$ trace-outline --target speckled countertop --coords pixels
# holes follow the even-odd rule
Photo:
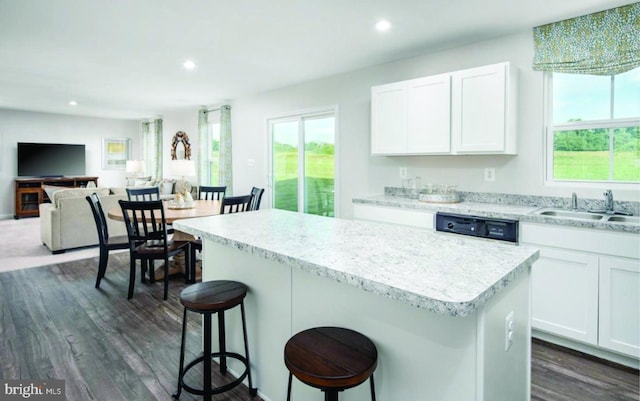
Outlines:
[[[387,297],[440,314],[454,316],[468,316],[495,294],[507,286],[515,277],[526,272],[538,257],[538,250],[531,247],[445,234],[418,229],[367,222],[322,217],[273,209],[258,211],[175,221],[174,228],[189,233],[318,275],[354,286],[375,294]]]
[[[492,203],[491,200],[499,200],[503,198],[489,197],[482,198],[478,196],[465,196],[472,201],[464,200],[459,203],[428,203],[405,197],[394,195],[386,194],[382,195],[356,198],[352,200],[354,204],[367,204],[379,206],[394,207],[408,209],[424,210],[430,212],[444,212],[489,217],[510,219],[529,222],[616,231],[635,233],[640,233],[640,224],[602,221],[595,221],[571,218],[541,215],[533,213],[543,207],[551,207],[562,208],[566,205],[557,202],[541,203],[536,204],[541,197],[528,197],[524,196],[518,197],[521,204]],[[473,201],[477,199],[489,200],[484,202]]]

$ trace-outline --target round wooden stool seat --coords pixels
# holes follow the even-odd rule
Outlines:
[[[198,311],[214,311],[230,309],[240,304],[245,297],[248,289],[246,285],[240,282],[232,281],[219,280],[217,281],[211,281],[196,283],[184,289],[180,295],[180,300],[183,306],[191,310]]]
[[[377,349],[371,340],[365,336],[353,330],[335,327],[319,327],[309,329],[296,334],[286,343],[284,354],[285,365],[293,375],[305,384],[327,391],[334,392],[354,387],[371,378],[377,364]]]

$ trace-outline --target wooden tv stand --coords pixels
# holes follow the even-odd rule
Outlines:
[[[74,188],[86,187],[89,182],[93,182],[97,187],[98,177],[66,177],[44,178],[15,178],[15,211],[14,218],[18,219],[22,217],[39,217],[39,204],[51,201],[41,186],[46,185]]]

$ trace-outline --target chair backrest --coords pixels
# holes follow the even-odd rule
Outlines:
[[[109,237],[107,224],[101,203],[97,194],[95,193],[85,197],[90,206],[96,225],[100,245],[107,243]]]
[[[223,198],[221,205],[220,214],[231,213],[244,212],[249,210],[249,205],[251,201],[252,195],[242,195],[244,196],[227,197]]]
[[[260,205],[262,196],[264,192],[263,188],[252,187],[251,194],[252,198],[250,203],[249,210],[252,211],[259,210]]]
[[[225,196],[226,190],[226,186],[199,186],[199,199],[210,200],[222,200]]]
[[[156,186],[152,187],[138,188],[127,188],[126,190],[128,197],[129,201],[152,201],[159,200],[160,198],[159,188]]]
[[[130,201],[118,200],[122,211],[131,249],[135,248],[135,245],[148,241],[159,241],[163,243],[157,245],[167,247],[167,242],[168,232],[162,200],[150,201]]]

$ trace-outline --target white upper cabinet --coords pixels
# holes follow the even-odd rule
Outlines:
[[[380,86],[372,87],[372,125],[371,150],[373,155],[395,155],[448,153],[450,149],[450,75],[442,75],[405,81]]]
[[[404,82],[400,82],[379,86],[372,88],[372,125],[371,146],[372,154],[401,154],[406,152],[407,146],[406,123],[406,116],[407,112],[406,97],[407,90]]]
[[[440,75],[407,81],[407,153],[412,154],[446,153],[450,152],[450,113],[451,79],[448,74]]]
[[[515,98],[509,63],[501,63],[482,67],[372,87],[372,124],[371,151],[373,155],[469,154],[515,154],[515,120],[511,103]]]
[[[509,63],[501,63],[492,65],[455,72],[452,76],[453,83],[452,104],[452,146],[455,153],[515,153],[515,130],[508,125],[513,123],[511,114],[512,108],[509,101],[511,88],[509,76]]]

